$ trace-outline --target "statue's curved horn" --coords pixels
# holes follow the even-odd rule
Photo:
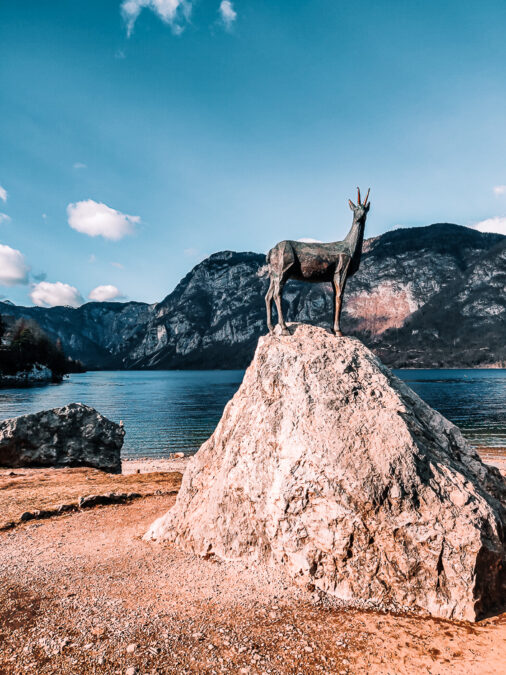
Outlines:
[[[358,197],[358,205],[361,205],[361,198],[360,189],[361,188],[357,187]]]
[[[370,192],[370,188],[369,188],[363,205],[366,206],[367,204]]]

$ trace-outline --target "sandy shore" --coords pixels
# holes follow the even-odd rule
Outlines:
[[[182,458],[140,458],[136,459],[122,458],[122,471],[123,475],[128,475],[136,473],[165,472],[170,472],[174,471],[183,473],[191,458],[189,455]]]
[[[478,447],[477,450],[480,455],[481,459],[486,463],[490,464],[499,468],[502,474],[506,476],[506,447],[497,447],[493,448],[487,447]]]
[[[82,673],[133,674],[156,673],[237,673],[248,675],[380,673],[484,674],[503,673],[506,642],[506,614],[474,624],[362,610],[323,599],[309,588],[298,588],[279,571],[269,568],[196,557],[172,545],[143,542],[142,536],[153,520],[173,505],[187,459],[125,461],[123,475],[113,476],[89,469],[0,470],[0,513],[10,508],[10,514],[19,516],[19,510],[42,508],[81,496],[109,492],[134,492],[141,496],[121,504],[82,509],[49,518],[16,523],[15,527],[0,532],[0,674],[38,673],[71,674]]]
[[[126,475],[138,472],[140,473],[155,472],[166,472],[175,471],[183,473],[190,459],[190,455],[183,458],[147,458],[147,457],[135,459],[123,458],[122,463],[122,473]],[[483,461],[499,468],[502,472],[506,472],[506,447],[498,447],[494,448],[486,447],[478,447],[477,449]]]

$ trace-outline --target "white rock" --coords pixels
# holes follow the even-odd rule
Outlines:
[[[145,539],[170,539],[202,555],[214,554],[225,560],[247,559],[266,560],[283,566],[291,576],[344,600],[360,600],[382,605],[420,608],[438,616],[473,620],[505,604],[505,509],[506,484],[497,470],[483,464],[474,450],[468,446],[457,428],[426,404],[384,366],[358,339],[337,338],[320,328],[296,324],[291,336],[262,336],[241,387],[227,407],[212,437],[203,445],[188,466],[174,508],[152,524]]]

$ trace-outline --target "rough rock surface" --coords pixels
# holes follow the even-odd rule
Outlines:
[[[397,607],[419,608],[437,616],[473,620],[502,607],[506,599],[505,501],[506,485],[498,470],[483,464],[456,427],[431,408],[393,374],[356,338],[336,338],[322,328],[301,325],[291,326],[292,336],[263,336],[238,392],[227,406],[215,432],[189,463],[175,507],[152,524],[145,539],[170,539],[202,555],[214,554],[225,560],[244,558],[281,563],[293,577],[343,599],[364,601]]]
[[[94,409],[81,403],[72,403],[63,407],[0,421],[0,467],[88,466],[114,473],[121,473],[121,463],[120,454],[125,432],[123,426],[110,421]]]

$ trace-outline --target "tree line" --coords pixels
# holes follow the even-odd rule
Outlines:
[[[9,324],[0,314],[0,374],[10,375],[31,370],[36,365],[45,366],[52,371],[54,380],[61,379],[65,374],[73,372],[84,372],[84,367],[82,363],[65,355],[60,338],[53,342],[49,338],[35,321],[21,318]]]

